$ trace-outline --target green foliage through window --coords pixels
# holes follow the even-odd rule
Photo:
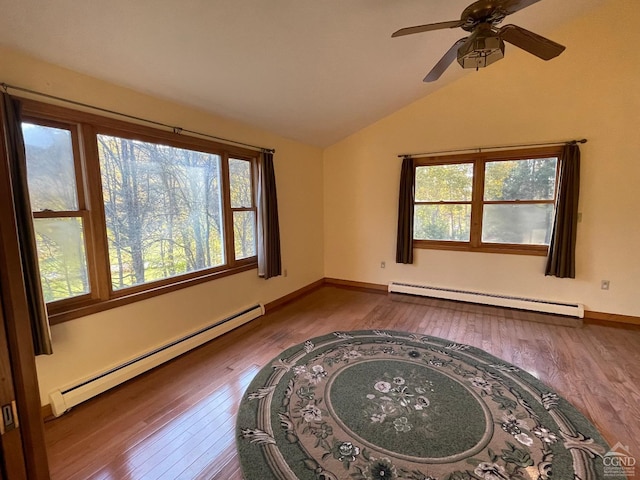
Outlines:
[[[456,244],[466,249],[481,248],[492,245],[545,246],[549,244],[553,225],[558,155],[542,148],[539,153],[530,151],[519,158],[517,152],[490,153],[455,157],[417,160],[415,177],[414,240],[425,241],[421,246],[438,245]]]
[[[416,185],[415,190],[416,204],[414,212],[414,238],[421,240],[469,241],[470,231],[472,190],[473,180],[473,163],[455,163],[454,164],[421,166],[416,168]]]

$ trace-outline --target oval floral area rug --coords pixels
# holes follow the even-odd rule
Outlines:
[[[338,332],[309,340],[286,350],[261,370],[249,386],[240,406],[237,423],[239,457],[246,480],[289,479],[330,480],[342,479],[363,480],[410,479],[415,480],[560,480],[625,479],[603,470],[603,456],[610,448],[593,425],[570,404],[529,374],[479,349],[433,337],[400,332],[368,331]]]

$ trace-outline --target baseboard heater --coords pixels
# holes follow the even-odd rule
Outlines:
[[[101,393],[207,342],[264,314],[264,305],[255,305],[228,317],[192,332],[107,370],[76,383],[54,391],[49,394],[49,398],[53,414],[58,417],[73,407]]]
[[[391,282],[388,287],[388,291],[394,293],[399,293],[467,302],[481,304],[548,313],[575,317],[580,318],[584,318],[584,305],[576,303],[565,303],[536,299],[469,291],[398,282]]]

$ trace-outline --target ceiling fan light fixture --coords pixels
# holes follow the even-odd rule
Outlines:
[[[464,68],[472,68],[474,69],[483,68],[503,58],[505,47],[504,41],[496,35],[473,35],[458,49],[457,56],[458,63]]]

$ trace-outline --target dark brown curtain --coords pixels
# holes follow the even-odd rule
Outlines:
[[[26,157],[21,125],[20,102],[3,91],[2,96],[2,116],[3,134],[5,138],[6,153],[10,174],[13,193],[15,215],[20,247],[21,262],[26,293],[29,306],[29,312],[35,355],[52,354],[50,331],[45,303],[42,292],[37,253],[37,249],[28,189]]]
[[[276,185],[272,152],[263,152],[258,162],[258,275],[266,279],[281,275],[281,253]]]
[[[559,278],[575,278],[575,255],[580,177],[580,150],[578,144],[569,144],[564,147],[560,161],[560,169],[557,201],[554,225],[548,253],[545,275],[555,276]]]
[[[412,158],[406,157],[403,160],[401,172],[399,194],[397,242],[396,263],[413,264],[413,225],[414,203],[414,193],[415,175],[414,162]]]

